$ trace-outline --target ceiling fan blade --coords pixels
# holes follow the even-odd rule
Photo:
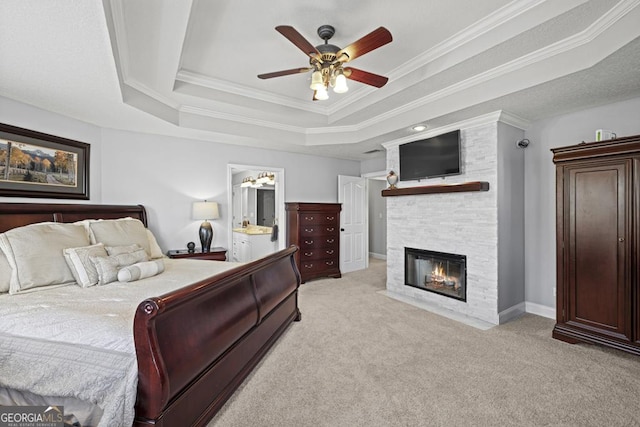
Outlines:
[[[313,68],[307,67],[305,68],[298,68],[268,73],[258,75],[257,77],[261,79],[267,79],[294,74],[303,73],[310,71]]]
[[[312,58],[316,58],[321,56],[320,52],[296,30],[290,26],[277,26],[275,29],[279,32],[306,54]]]
[[[353,43],[337,52],[336,57],[338,62],[346,62],[352,60],[384,45],[392,41],[392,35],[385,27],[380,27],[354,42]]]
[[[373,86],[379,88],[383,87],[387,82],[388,78],[383,76],[350,67],[346,67],[344,70],[344,74],[348,79],[356,81]]]

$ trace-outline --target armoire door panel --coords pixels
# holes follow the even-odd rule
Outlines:
[[[585,166],[568,169],[569,199],[569,272],[569,322],[583,324],[590,329],[598,329],[605,333],[628,338],[629,326],[626,321],[625,299],[627,295],[626,279],[628,270],[626,233],[628,228],[627,207],[631,202],[628,189],[627,178],[630,167],[630,161],[598,166]]]

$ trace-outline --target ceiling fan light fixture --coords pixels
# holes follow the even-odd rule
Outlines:
[[[316,90],[315,98],[318,100],[325,100],[329,98],[329,96],[327,90],[323,85],[321,88]]]
[[[323,78],[321,71],[317,70],[312,73],[312,78],[310,86],[310,89],[317,91],[321,90],[319,89],[324,89],[324,85]]]
[[[339,93],[344,93],[348,91],[348,88],[346,80],[347,80],[342,71],[343,70],[340,70],[335,77],[335,81],[334,92]]]

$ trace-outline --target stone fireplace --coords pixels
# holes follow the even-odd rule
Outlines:
[[[448,177],[399,182],[400,189],[412,187],[441,186],[479,181],[488,182],[489,191],[402,195],[387,197],[387,295],[436,312],[453,313],[457,316],[490,325],[502,323],[524,312],[524,213],[523,178],[524,152],[513,143],[523,135],[522,130],[498,121],[468,127],[461,126],[462,175]],[[434,262],[421,255],[405,261],[406,248],[454,255],[453,260],[459,260],[455,254],[464,254],[464,275],[458,266],[435,263],[435,267],[442,266],[446,270],[433,272]],[[398,145],[385,144],[388,170],[399,171]],[[464,280],[452,278],[457,275],[464,276]]]
[[[414,287],[466,302],[466,256],[462,255],[446,253],[410,248],[405,248],[405,285]]]

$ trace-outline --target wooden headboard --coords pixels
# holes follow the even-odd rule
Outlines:
[[[110,205],[76,204],[12,203],[0,203],[0,232],[4,232],[10,229],[30,224],[49,221],[69,223],[86,219],[115,219],[125,217],[132,217],[140,220],[147,227],[147,217],[145,208],[141,205]]]

